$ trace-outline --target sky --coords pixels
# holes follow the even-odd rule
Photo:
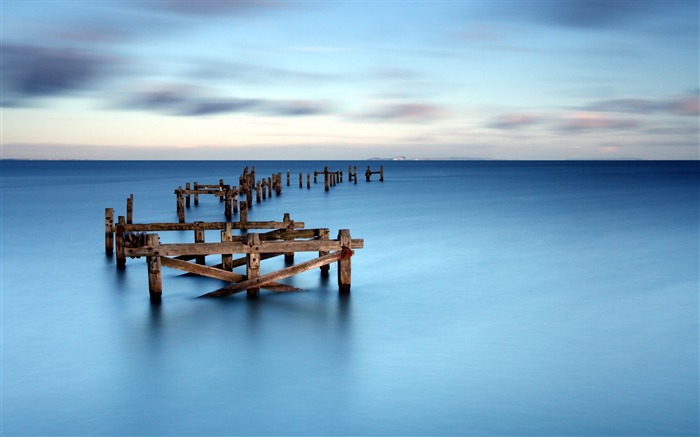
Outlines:
[[[76,1],[0,0],[1,138],[3,159],[366,159],[376,157],[502,159],[700,159],[700,13],[698,0],[618,0],[370,1],[82,0]]]

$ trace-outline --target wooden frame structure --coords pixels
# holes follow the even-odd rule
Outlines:
[[[266,233],[249,233],[239,238],[229,237],[220,243],[160,244],[158,234],[149,234],[134,247],[125,247],[125,255],[132,257],[147,257],[149,293],[152,300],[159,301],[163,293],[161,267],[164,266],[231,282],[232,284],[199,297],[223,297],[244,291],[251,295],[257,295],[261,287],[279,291],[289,291],[289,287],[275,281],[319,267],[327,273],[329,265],[336,261],[338,265],[338,284],[340,292],[349,292],[351,284],[351,257],[354,253],[353,249],[364,248],[364,239],[351,239],[349,230],[341,229],[336,240],[328,239],[328,228],[303,230],[283,230]],[[319,252],[317,258],[284,268],[264,275],[259,274],[261,260],[284,253]],[[213,267],[188,262],[185,260],[208,255],[222,255],[222,265]],[[246,266],[246,276],[231,271],[235,265],[243,265],[243,261]],[[245,258],[233,259],[233,254],[244,254]]]

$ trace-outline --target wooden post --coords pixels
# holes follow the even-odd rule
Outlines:
[[[236,214],[238,213],[238,195],[239,191],[237,187],[234,186],[233,189],[233,213]]]
[[[317,183],[317,173],[319,172],[315,171],[314,172],[314,184]]]
[[[288,168],[287,173],[287,186],[290,186],[290,171]]]
[[[310,175],[311,174],[307,173],[307,189],[310,189],[311,187],[310,179]]]
[[[358,181],[357,178],[358,180],[357,170],[357,166],[354,166],[354,184],[356,185]]]
[[[114,208],[105,208],[105,251],[107,255],[112,256],[114,248],[114,228],[113,230],[114,222]]]
[[[260,276],[260,253],[255,251],[254,251],[246,255],[246,271],[247,279],[250,280]],[[246,234],[246,243],[254,250],[255,246],[259,246],[260,242],[260,235],[257,233]],[[255,296],[259,293],[260,287],[252,287],[247,290],[248,296]]]
[[[177,209],[178,219],[180,223],[184,223],[185,221],[185,211],[183,199],[183,191],[181,186],[176,190],[177,204]]]
[[[262,197],[265,198],[266,198],[266,194],[264,190],[261,189],[265,187],[263,187],[260,181],[259,180],[256,184],[256,199],[257,203],[260,203],[261,201],[261,190],[262,192]]]
[[[231,272],[233,269],[233,254],[222,254],[222,269]],[[233,241],[232,232],[233,227],[231,222],[226,224],[226,229],[221,231],[221,242],[228,242]]]
[[[194,195],[194,204],[196,207],[199,203],[199,194],[195,192]],[[199,185],[198,182],[195,181],[193,185],[194,190],[196,191],[199,189]]]
[[[268,195],[271,199],[272,195],[272,185],[273,185],[272,181],[272,177],[270,177],[267,179],[268,185],[267,183]]]
[[[319,239],[324,240],[329,240],[329,229],[325,228],[318,229],[319,233]],[[327,264],[325,265],[320,266],[320,268],[322,275],[327,275],[330,269],[330,265]],[[330,253],[327,251],[319,251],[319,258]]]
[[[339,291],[342,293],[346,293],[350,291],[351,283],[351,259],[350,255],[352,254],[350,232],[347,228],[339,230],[338,239],[339,240],[344,252],[348,254],[347,256],[342,256],[337,263],[337,272]]]
[[[380,179],[378,180],[383,181],[384,179],[384,173],[383,166],[380,166]]]
[[[301,171],[299,174],[299,188],[303,188],[303,174]]]
[[[152,256],[147,256],[149,291],[151,300],[156,302],[160,301],[162,294],[162,285],[161,262],[160,256],[156,255]],[[147,234],[147,246],[157,247],[159,244],[159,239],[158,234]]]
[[[191,186],[190,182],[187,182],[186,185],[185,190],[186,188],[185,199],[185,205],[188,209],[190,206],[190,192]]]
[[[365,173],[366,181],[369,183],[372,172],[369,166],[368,166],[366,171]]]
[[[204,243],[205,241],[205,231],[201,229],[198,229],[194,230],[194,237],[195,243]],[[205,263],[205,255],[197,255],[196,258],[196,263],[202,265],[206,264]]]
[[[225,207],[224,205],[225,212],[225,216],[229,221],[232,217],[232,211],[231,213],[232,205],[232,190],[228,187],[225,192]]]
[[[118,223],[116,229],[116,264],[119,269],[125,268],[126,264],[126,258],[124,248],[124,241],[125,225],[126,225],[124,216],[118,216]]]
[[[241,229],[247,229],[246,222],[247,224],[248,218],[248,205],[246,201],[242,201],[241,203],[240,201],[240,218],[239,220],[241,224]]]
[[[133,222],[133,206],[134,198],[133,194],[130,194],[129,198],[127,198],[126,209],[126,223],[128,224],[132,224]]]
[[[328,166],[324,167],[324,183],[325,191],[329,191],[329,183],[330,185],[328,167],[326,167]]]
[[[290,215],[289,213],[285,213],[283,217],[283,222],[287,224],[286,230],[292,230],[293,228],[293,224],[291,220]],[[293,252],[288,252],[284,254],[284,257],[285,263],[293,263],[294,259],[294,252],[292,251]],[[284,236],[284,240],[293,240],[293,238],[285,237]]]
[[[222,192],[224,191],[224,181],[225,180],[221,179],[219,181],[219,191]],[[224,202],[224,196],[219,196],[219,198],[220,202]]]
[[[282,187],[282,173],[278,173],[277,178],[277,182],[275,188],[276,194],[277,196],[281,195]],[[287,185],[289,185],[289,172],[288,170],[287,177]]]

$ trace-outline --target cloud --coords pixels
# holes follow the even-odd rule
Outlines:
[[[529,126],[541,122],[541,118],[532,115],[520,113],[515,113],[511,114],[507,114],[502,116],[487,125],[489,127],[499,129],[515,129]]]
[[[685,10],[689,13],[697,15],[697,1],[676,0],[671,2],[650,0],[640,1],[618,0],[559,0],[551,1],[544,0],[529,2],[495,2],[488,12],[492,16],[518,20],[554,26],[584,29],[617,29],[633,28],[641,24],[645,24],[648,20],[673,10]]]
[[[405,103],[383,105],[365,114],[362,118],[378,121],[417,122],[430,121],[444,117],[447,112],[444,108],[431,104],[415,102]]]
[[[647,114],[655,112],[664,112],[676,115],[685,115],[696,116],[700,115],[700,97],[697,94],[693,95],[680,96],[675,98],[664,100],[634,99],[636,98],[622,99],[614,99],[595,102],[583,108],[585,111],[606,112],[614,112],[640,114]]]
[[[576,113],[568,117],[560,126],[560,130],[568,132],[594,131],[601,130],[618,130],[633,129],[641,126],[642,124],[639,120],[631,119],[625,119],[609,117],[601,114],[585,112],[583,113]]]
[[[283,100],[248,98],[222,97],[212,97],[199,88],[183,86],[168,86],[158,89],[138,92],[119,103],[119,107],[126,109],[145,110],[163,114],[181,116],[203,116],[221,114],[244,113],[254,113],[278,116],[304,116],[325,114],[331,112],[327,105],[322,102],[307,100]]]
[[[190,16],[219,16],[224,15],[231,16],[235,16],[281,9],[290,7],[294,2],[289,1],[271,0],[146,0],[140,4],[156,10],[179,15]]]
[[[0,49],[2,62],[0,66],[3,73],[2,89],[3,93],[3,105],[10,104],[14,106],[20,106],[27,104],[26,100],[32,98],[64,95],[87,89],[100,80],[115,72],[115,68],[119,63],[114,59],[83,51],[64,49],[43,48],[31,46],[17,45],[2,45]]]

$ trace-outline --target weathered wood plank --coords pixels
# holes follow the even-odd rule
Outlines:
[[[312,269],[335,262],[345,257],[352,256],[352,250],[345,248],[343,250],[335,252],[301,263],[267,274],[243,281],[206,294],[199,297],[226,297],[248,289],[263,286],[267,283],[295,275],[303,272]]]
[[[261,241],[260,245],[250,246],[241,242],[199,243],[184,243],[162,244],[156,247],[147,246],[136,248],[124,248],[125,255],[131,257],[156,255],[167,256],[196,255],[210,255],[236,253],[246,254],[255,252],[264,253],[305,252],[317,251],[324,252],[340,250],[341,246],[340,242],[335,240],[304,240],[302,241]],[[364,239],[351,239],[351,248],[364,248]]]
[[[287,229],[291,224],[287,222],[265,221],[250,221],[243,224],[236,222],[207,222],[185,223],[156,223],[134,224],[125,224],[125,232],[147,232],[170,231],[207,230],[225,230],[228,223],[230,223],[233,229]],[[304,222],[291,221],[292,228],[298,229],[302,229],[306,226]]]

